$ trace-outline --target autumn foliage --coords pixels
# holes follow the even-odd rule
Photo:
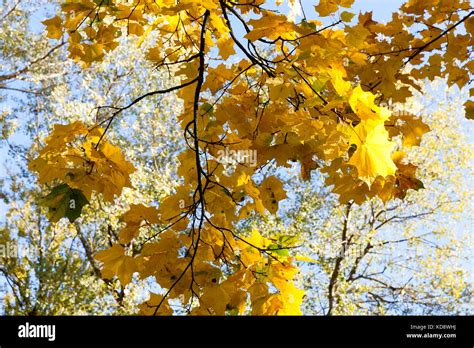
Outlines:
[[[410,0],[385,24],[373,20],[370,13],[356,15],[351,12],[352,0],[314,0],[314,9],[320,20],[304,19],[297,23],[275,10],[283,1],[247,0],[164,0],[152,1],[76,0],[63,2],[60,15],[44,21],[50,38],[67,40],[70,57],[86,68],[120,45],[120,36],[136,36],[137,46],[151,40],[154,44],[147,52],[148,63],[157,69],[168,69],[180,82],[169,89],[145,91],[128,105],[101,106],[108,113],[94,124],[73,123],[55,126],[36,158],[28,165],[46,189],[42,204],[48,208],[50,220],[54,222],[66,216],[72,222],[94,195],[101,195],[105,201],[113,202],[125,187],[132,187],[130,176],[136,169],[123,155],[121,148],[107,141],[107,131],[122,114],[148,96],[176,92],[185,106],[178,118],[185,144],[179,156],[178,174],[183,181],[176,191],[158,204],[147,206],[135,203],[121,218],[123,223],[118,242],[95,256],[103,265],[101,276],[106,279],[117,277],[122,285],[130,283],[135,275],[142,279],[152,276],[163,290],[141,305],[141,314],[172,315],[170,301],[178,301],[194,315],[253,314],[257,315],[298,314],[305,293],[292,282],[298,271],[297,263],[306,261],[298,253],[298,236],[274,235],[254,229],[250,235],[237,234],[235,227],[239,222],[256,214],[277,214],[280,202],[288,196],[278,176],[262,176],[262,169],[269,165],[288,167],[298,162],[302,179],[308,180],[315,169],[326,174],[326,182],[339,197],[340,202],[360,204],[376,196],[384,202],[405,197],[407,190],[419,190],[424,185],[416,176],[417,167],[405,161],[404,150],[418,145],[429,127],[414,115],[393,113],[387,103],[402,103],[419,87],[417,81],[442,76],[461,87],[469,83],[474,66],[470,56],[473,42],[474,18],[469,0]],[[230,165],[222,159],[223,148],[229,153],[257,154],[253,165],[244,155]],[[133,242],[140,236],[146,237],[138,248]],[[467,102],[467,116],[472,115],[472,102]]]

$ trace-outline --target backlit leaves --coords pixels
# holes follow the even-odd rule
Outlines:
[[[409,147],[414,146],[419,146],[423,135],[431,130],[424,122],[423,122],[421,118],[414,115],[406,114],[408,115],[393,115],[386,123],[386,127],[391,137],[401,134],[402,136],[402,142],[403,146]]]
[[[60,39],[62,36],[62,29],[61,20],[62,19],[57,16],[50,19],[46,20],[42,22],[46,27],[48,37],[54,39]]]
[[[351,139],[351,143],[356,145],[357,149],[351,157],[349,163],[355,166],[358,170],[359,177],[369,179],[374,178],[380,175],[384,177],[395,173],[396,167],[391,158],[391,154],[396,144],[388,140],[388,133],[385,129],[383,123],[374,123],[372,120],[367,122],[362,122],[352,129],[354,133]]]
[[[69,125],[56,125],[51,135],[45,139],[45,146],[39,151],[38,156],[29,163],[29,169],[38,173],[38,179],[41,184],[62,183],[73,189],[80,190],[87,200],[91,199],[92,192],[101,193],[107,201],[112,201],[115,195],[120,195],[124,187],[131,187],[130,176],[135,170],[132,164],[126,161],[122,154],[120,149],[112,145],[102,137],[103,131],[98,128],[94,128],[90,131],[81,122],[75,122]]]
[[[349,103],[352,109],[356,114],[362,121],[385,121],[390,115],[390,111],[385,108],[377,106],[375,102],[375,95],[370,92],[364,92],[359,84],[352,92],[349,98]]]
[[[60,38],[65,33],[71,58],[88,66],[101,59],[119,44],[119,37],[125,35],[137,36],[137,46],[147,43],[146,59],[156,68],[165,68],[183,83],[172,88],[183,101],[183,109],[178,118],[186,146],[176,157],[181,184],[172,193],[148,206],[134,203],[121,219],[124,224],[118,234],[118,243],[96,255],[103,264],[103,276],[110,279],[116,276],[123,285],[129,284],[135,271],[141,280],[151,276],[167,292],[163,295],[154,294],[141,307],[142,314],[172,314],[168,299],[181,302],[189,314],[199,315],[220,314],[299,314],[303,293],[294,284],[297,272],[288,240],[272,238],[272,231],[253,230],[249,235],[238,230],[239,221],[253,216],[278,213],[279,203],[287,197],[282,180],[266,173],[264,167],[290,167],[299,164],[302,179],[309,180],[311,172],[320,168],[341,203],[361,204],[376,196],[386,203],[391,199],[404,199],[407,190],[419,190],[423,185],[416,177],[416,166],[402,161],[396,150],[417,146],[429,128],[418,116],[393,114],[381,102],[403,102],[412,94],[410,87],[418,88],[416,78],[433,78],[438,75],[447,76],[450,84],[466,85],[472,66],[454,66],[454,62],[468,59],[469,37],[451,29],[444,30],[450,41],[442,57],[443,40],[436,37],[454,21],[464,22],[468,33],[472,28],[472,20],[456,12],[470,10],[464,1],[438,2],[409,1],[388,23],[377,23],[370,13],[360,13],[356,21],[351,12],[341,11],[341,21],[324,26],[317,19],[298,22],[266,7],[270,2],[182,1],[119,3],[78,0],[63,2],[61,15],[44,22],[50,38]],[[88,201],[94,191],[110,202],[126,187],[131,187],[130,176],[135,169],[124,157],[121,150],[107,141],[103,129],[76,122],[69,125],[57,125],[36,158],[30,162],[30,169],[37,172],[40,183],[78,190]],[[353,4],[353,0],[319,0],[314,8],[321,18],[330,16]],[[53,221],[68,214],[62,210],[64,198],[53,190],[47,201],[51,209],[59,208],[52,216]],[[115,109],[114,117],[149,95],[144,94],[127,107]],[[424,29],[416,32],[411,27],[416,21]],[[234,25],[240,25],[245,31],[239,35]],[[437,53],[424,60],[425,52]]]
[[[111,247],[98,253],[95,258],[103,263],[102,274],[103,278],[107,279],[111,279],[115,276],[117,276],[123,285],[130,283],[133,273],[138,270],[133,257],[124,254],[125,252],[124,248],[118,244],[116,244]]]
[[[339,7],[339,6],[346,7],[350,7],[352,4],[354,0],[320,0],[319,3],[315,8],[319,15],[323,17],[327,16],[337,11]]]

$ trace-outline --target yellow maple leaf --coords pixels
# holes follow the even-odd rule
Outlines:
[[[286,192],[284,191],[282,182],[274,176],[270,176],[265,179],[259,187],[261,199],[263,204],[268,211],[273,214],[277,212],[279,205],[279,201],[286,198]]]
[[[251,180],[245,184],[245,192],[252,198],[254,202],[252,206],[255,210],[261,214],[264,214],[265,210],[262,200],[260,196],[260,192],[253,184],[252,180]]]
[[[144,220],[148,221],[150,223],[159,223],[158,212],[155,207],[148,207],[142,204],[132,204],[129,209],[126,213],[122,215],[122,220],[126,222],[140,222]]]
[[[352,4],[354,0],[320,0],[318,5],[315,6],[316,11],[323,17],[327,16],[337,11],[339,6],[346,7],[350,7]]]
[[[230,300],[229,296],[226,292],[223,287],[217,285],[205,289],[203,294],[199,300],[202,307],[206,308],[209,314],[218,315],[224,315],[228,304]]]
[[[343,79],[345,72],[342,67],[337,69],[335,68],[329,70],[329,74],[331,77],[331,81],[336,91],[339,95],[344,96],[348,93],[351,87],[351,86],[350,82],[346,81]]]
[[[283,302],[278,294],[270,294],[267,296],[259,298],[252,302],[252,315],[277,315],[279,311],[284,307]]]
[[[282,299],[282,308],[278,311],[278,315],[302,315],[301,306],[305,294],[304,290],[296,288],[292,282],[286,282],[286,286],[284,290],[284,295],[279,295]]]
[[[250,237],[243,237],[236,242],[240,250],[240,257],[243,262],[246,266],[251,266],[258,263],[263,260],[260,250],[266,250],[272,244],[271,240],[264,237],[254,228],[252,232]]]
[[[84,160],[81,153],[70,145],[77,137],[88,133],[88,129],[80,122],[75,122],[68,125],[63,125],[55,124],[52,134],[45,139],[45,147],[39,151],[38,156],[29,162],[28,167],[29,169],[38,173],[38,181],[41,183],[49,183],[56,179],[64,181],[78,174],[74,167],[77,165],[83,167]]]
[[[62,37],[62,33],[61,18],[57,16],[54,17],[49,19],[42,22],[46,27],[47,32],[47,36],[52,39],[59,39]]]
[[[224,36],[217,40],[217,45],[219,49],[220,57],[221,55],[222,59],[227,60],[228,58],[236,53],[234,47],[234,43],[232,39],[229,36],[227,37]]]
[[[116,244],[111,247],[96,254],[95,258],[103,263],[102,276],[107,279],[116,276],[119,278],[121,284],[124,285],[130,283],[133,273],[137,271],[137,267],[133,258],[129,256],[125,255],[125,250],[120,244]]]
[[[109,142],[105,141],[100,148],[102,152],[104,157],[110,165],[114,166],[118,171],[127,174],[131,174],[136,170],[130,162],[126,161],[124,157],[120,148],[116,146],[111,145]]]
[[[64,144],[69,142],[73,140],[80,135],[84,135],[88,133],[87,127],[81,122],[77,121],[66,125],[55,124],[53,128],[53,133],[45,139],[46,145],[45,149],[42,151],[45,152],[54,149],[60,150],[60,148],[64,147]]]
[[[319,15],[323,17],[327,16],[337,11],[338,7],[337,2],[334,0],[320,0],[318,5],[314,7],[319,14]]]
[[[270,40],[274,40],[280,37],[284,39],[294,39],[295,34],[294,33],[298,28],[293,22],[289,22],[287,16],[283,15],[276,14],[272,12],[267,12],[264,16],[258,19],[252,19],[247,22],[254,28],[244,36],[251,41],[255,41],[261,38],[266,37],[270,39]]]
[[[360,119],[364,121],[373,120],[384,121],[388,119],[391,114],[389,110],[385,108],[377,106],[375,103],[375,96],[372,92],[364,92],[359,84],[352,92],[349,98],[349,103],[352,109],[357,115]]]
[[[140,23],[130,21],[130,22],[128,25],[128,33],[134,35],[138,36],[142,36],[145,32],[145,30],[142,25],[138,24]]]
[[[343,11],[340,16],[342,21],[346,22],[350,22],[355,15],[354,13],[346,12],[348,11]]]
[[[281,78],[271,78],[266,81],[269,88],[269,96],[272,101],[284,100],[284,99],[293,94],[294,94],[293,88],[290,83],[286,82]]]
[[[391,137],[402,134],[402,145],[408,147],[415,146],[419,146],[421,142],[422,136],[426,133],[430,131],[430,127],[423,122],[421,118],[414,115],[392,115],[389,120],[387,120],[385,125]]]
[[[168,221],[180,216],[181,212],[185,210],[190,206],[192,202],[192,198],[190,196],[190,188],[186,186],[179,186],[176,193],[170,195],[163,199],[158,209],[158,211],[163,221]]]
[[[163,295],[159,295],[151,292],[149,299],[143,303],[138,306],[140,315],[166,315],[168,316],[173,315],[173,311],[169,305],[168,301],[163,299]],[[158,305],[160,307],[157,309]]]
[[[374,122],[362,122],[353,129],[353,134],[351,138],[351,143],[356,145],[357,149],[350,159],[349,163],[355,166],[358,170],[359,177],[371,181],[379,175],[384,177],[388,175],[394,174],[397,168],[391,157],[391,153],[395,146],[394,142],[389,141],[388,137],[388,133],[385,128],[383,123]]]
[[[122,215],[121,219],[128,225],[120,231],[119,238],[120,243],[125,244],[129,243],[132,239],[138,235],[141,224],[143,220],[150,224],[159,223],[159,217],[158,210],[154,207],[148,207],[141,204],[132,204],[129,209],[126,213]]]
[[[246,185],[251,179],[251,178],[247,173],[243,172],[238,176],[237,183],[236,187]]]
[[[115,195],[120,195],[124,187],[131,187],[130,175],[136,170],[132,164],[126,160],[122,153],[120,148],[112,145],[107,140],[102,139],[97,149],[96,141],[101,138],[93,134],[85,144],[82,144],[88,159],[93,165],[91,174],[98,179],[96,185],[92,188],[96,191],[102,193],[105,199],[109,201],[113,200]]]

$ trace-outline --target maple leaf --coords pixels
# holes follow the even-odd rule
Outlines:
[[[310,153],[305,155],[300,159],[301,163],[301,167],[300,172],[302,179],[306,181],[310,180],[311,176],[311,171],[317,169],[319,166],[317,162],[313,160],[313,155],[314,154]]]
[[[276,294],[271,294],[264,297],[259,298],[252,302],[252,315],[277,315],[279,311],[283,308],[283,303],[281,297]]]
[[[375,196],[379,197],[382,201],[382,202],[386,203],[395,197],[397,189],[396,187],[395,176],[391,175],[386,177],[379,176],[375,178],[370,187],[370,192],[368,196],[372,197]]]
[[[102,130],[96,127],[90,132],[86,126],[81,122],[76,121],[68,125],[55,125],[52,134],[45,139],[46,145],[43,149],[39,151],[38,157],[29,162],[29,169],[38,172],[40,183],[48,183],[58,180],[67,184],[72,188],[79,189],[89,200],[93,191],[102,193],[107,201],[113,200],[115,195],[120,195],[123,187],[131,187],[130,176],[135,170],[134,166],[124,158],[119,148],[112,145],[102,137]],[[98,142],[100,146],[96,149]]]
[[[301,307],[305,295],[305,291],[301,289],[296,288],[292,282],[286,282],[286,287],[279,291],[284,292],[284,295],[280,295],[282,299],[282,308],[278,311],[278,315],[302,315]]]
[[[346,7],[350,7],[352,4],[354,0],[319,0],[319,3],[315,8],[319,15],[323,17],[327,16],[337,11],[339,6]]]
[[[275,14],[271,12],[267,12],[269,14],[258,19],[252,19],[247,22],[253,26],[253,30],[252,30],[244,36],[249,40],[254,41],[266,37],[272,40],[276,39],[280,37],[284,39],[294,39],[294,32],[299,28],[293,23],[288,21],[287,16]]]
[[[151,293],[149,299],[138,306],[140,315],[160,315],[169,316],[173,314],[173,311],[169,305],[168,301],[163,299],[164,296],[159,294]],[[160,305],[159,309],[157,307]]]
[[[42,152],[46,152],[50,150],[60,150],[65,144],[70,142],[79,136],[87,134],[88,130],[82,122],[76,121],[67,125],[56,124],[53,126],[53,130],[51,134],[45,139],[46,144],[45,148]]]
[[[421,118],[414,115],[393,115],[386,121],[385,125],[391,138],[399,134],[402,134],[402,145],[408,147],[415,146],[419,146],[423,135],[430,131],[430,127],[423,122]]]
[[[200,302],[201,306],[205,307],[211,314],[218,315],[224,315],[228,304],[230,300],[229,296],[224,289],[220,286],[212,286],[204,290],[204,294],[200,298]]]
[[[63,33],[62,32],[61,18],[57,16],[54,17],[49,19],[42,22],[46,27],[48,34],[47,36],[52,39],[59,39],[61,38]]]
[[[331,80],[334,87],[336,91],[339,95],[344,96],[349,92],[351,86],[350,82],[346,81],[343,79],[345,72],[343,68],[334,68],[329,70],[329,75],[331,76]]]
[[[397,171],[395,175],[396,180],[393,195],[395,197],[402,199],[405,197],[406,193],[409,189],[418,190],[424,188],[423,182],[416,178],[416,174],[417,166],[410,163],[402,163],[405,156],[405,153],[398,151],[393,154],[392,158],[397,166]]]
[[[172,195],[167,196],[161,203],[158,209],[158,213],[163,221],[168,221],[173,219],[180,215],[180,212],[184,211],[191,203],[190,188],[186,186],[179,186],[176,193]]]
[[[321,0],[317,6],[315,6],[316,11],[318,12],[320,16],[324,17],[329,15],[337,11],[338,10],[338,6],[336,1],[326,0]]]
[[[383,177],[394,174],[396,170],[396,166],[391,158],[391,154],[395,146],[394,142],[389,141],[388,137],[388,133],[385,129],[383,123],[378,123],[377,122],[362,122],[352,129],[354,133],[351,138],[351,143],[356,145],[357,149],[351,157],[348,163],[355,166],[358,170],[358,174],[360,178],[364,178],[370,181],[379,175]]]
[[[262,183],[259,188],[263,204],[268,211],[273,214],[277,212],[279,205],[279,201],[286,198],[286,193],[283,189],[283,184],[279,179],[274,176],[270,176],[265,179]]]
[[[260,249],[263,250],[267,249],[272,243],[272,241],[264,237],[259,233],[257,229],[253,229],[250,237],[245,237],[238,240],[237,244],[241,250],[241,254],[240,256],[242,260],[246,265],[250,266],[261,261]]]
[[[396,197],[402,199],[406,196],[406,191],[410,189],[417,190],[424,188],[423,182],[416,178],[416,171],[417,167],[411,163],[407,164],[397,163],[398,170],[396,174],[397,186],[397,190],[394,195]]]
[[[103,262],[102,274],[103,278],[107,279],[111,279],[113,276],[117,276],[123,286],[131,282],[132,277],[133,273],[138,270],[134,259],[135,258],[125,255],[125,251],[123,247],[118,244],[114,244],[113,246],[96,254],[95,257],[96,260]]]
[[[342,21],[346,22],[350,22],[355,15],[354,13],[346,12],[348,11],[343,11],[340,16]]]
[[[387,108],[380,107],[375,104],[375,95],[372,93],[363,91],[359,84],[352,92],[349,98],[349,103],[352,109],[362,121],[374,120],[379,121],[383,121],[387,120],[390,116],[390,112]]]
[[[217,41],[217,45],[219,49],[220,54],[222,58],[222,59],[227,60],[228,58],[236,53],[234,47],[234,41],[229,37],[222,37],[218,40]]]
[[[473,120],[474,118],[474,102],[470,100],[464,104],[465,110],[465,117],[470,120]]]
[[[49,222],[56,222],[66,216],[72,224],[80,215],[83,207],[84,206],[89,203],[81,191],[77,189],[72,189],[66,184],[60,184],[52,189],[50,193],[39,201],[39,204],[49,208],[48,215]]]
[[[119,242],[123,244],[129,243],[132,239],[138,235],[141,224],[144,220],[148,224],[155,224],[160,221],[158,211],[155,207],[147,207],[141,204],[132,204],[129,209],[126,213],[122,215],[121,220],[127,224],[126,227],[121,230],[119,234]]]

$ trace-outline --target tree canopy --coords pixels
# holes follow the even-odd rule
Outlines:
[[[384,286],[380,294],[365,284],[357,287],[356,293],[380,304],[408,292],[415,298],[416,288],[389,285],[367,270],[360,269],[371,249],[404,242],[419,242],[423,237],[408,230],[398,239],[375,240],[374,235],[385,224],[417,218],[454,200],[437,198],[438,207],[429,206],[429,198],[410,200],[412,193],[436,184],[434,178],[442,174],[427,158],[436,159],[439,154],[412,155],[432,131],[439,135],[443,117],[437,114],[424,118],[409,108],[394,109],[423,92],[427,82],[443,77],[448,85],[463,88],[472,83],[473,8],[468,0],[409,0],[385,23],[375,21],[370,13],[351,13],[353,0],[315,0],[311,15],[303,9],[301,21],[282,14],[283,1],[247,0],[225,1],[168,0],[152,1],[70,0],[60,2],[60,13],[43,21],[53,51],[64,48],[81,75],[102,64],[104,71],[99,82],[90,78],[84,84],[101,83],[100,96],[89,105],[89,118],[61,117],[46,137],[38,135],[29,155],[28,169],[37,175],[38,185],[36,204],[46,211],[53,230],[56,223],[74,225],[95,275],[103,278],[112,294],[123,303],[127,284],[152,278],[158,287],[139,307],[142,315],[170,315],[177,312],[198,315],[250,314],[261,315],[301,314],[306,293],[299,285],[299,268],[319,263],[329,276],[323,314],[343,313],[348,303],[359,301],[343,291],[358,278]],[[316,213],[340,215],[342,237],[331,241],[332,229],[328,225],[320,235],[325,245],[362,246],[361,252],[353,257],[317,258],[303,246],[309,238],[299,227],[304,221],[308,227],[317,220]],[[100,220],[110,237],[98,244],[101,251],[91,249],[80,229]],[[140,75],[122,79],[127,67],[111,68],[109,57],[118,54],[125,62],[141,67]],[[284,202],[300,200],[308,202],[282,214]],[[453,298],[465,298],[468,285],[460,283]],[[107,98],[115,83],[123,88],[120,96]],[[472,100],[464,104],[466,118],[472,118]],[[350,214],[357,215],[358,225],[350,227]],[[318,176],[321,192],[311,190]],[[442,272],[447,285],[454,273]],[[439,143],[440,148],[449,152],[450,142]],[[79,91],[71,91],[68,98],[77,100]],[[424,284],[427,294],[436,285]],[[149,112],[133,113],[145,105]],[[288,1],[289,6],[303,6],[297,1]],[[406,207],[417,204],[419,213]],[[54,111],[73,114],[75,109]],[[3,75],[6,82],[16,76]],[[435,174],[419,175],[429,169]],[[108,206],[106,214],[97,213]]]

